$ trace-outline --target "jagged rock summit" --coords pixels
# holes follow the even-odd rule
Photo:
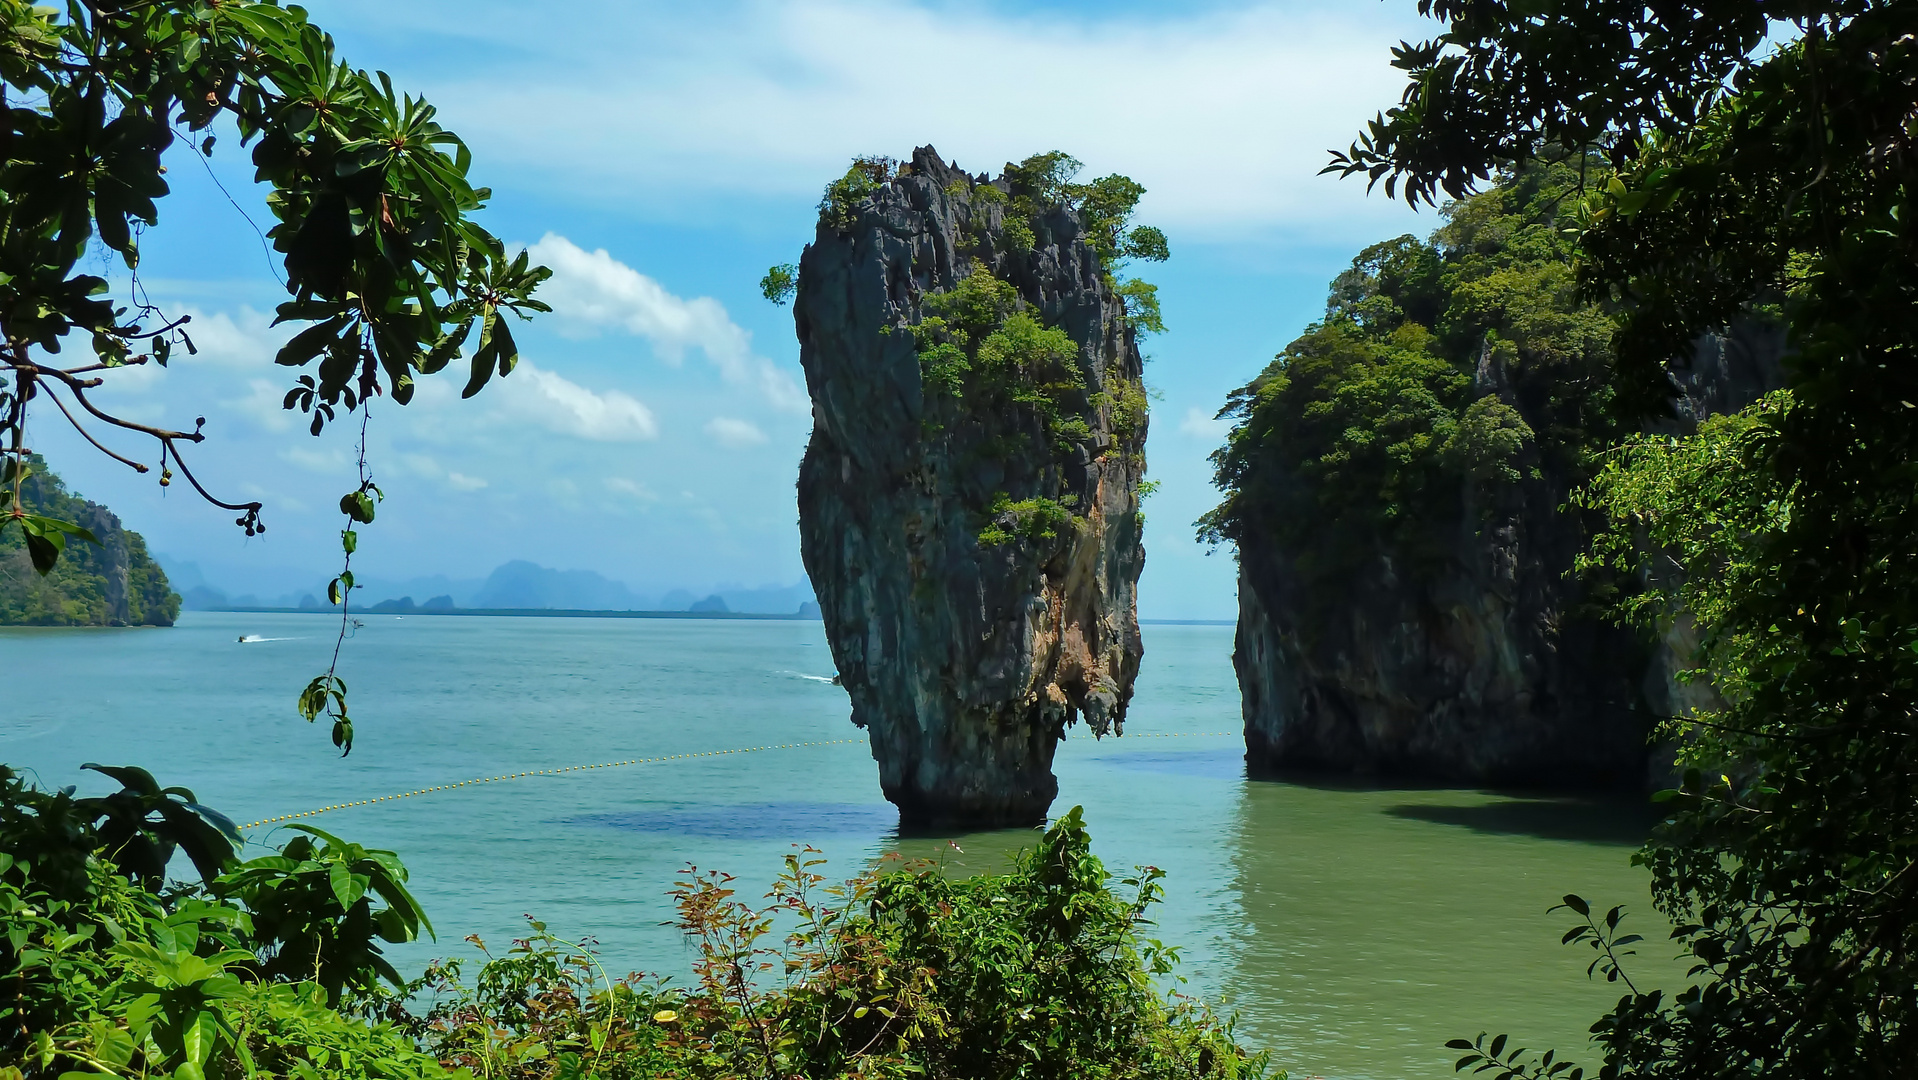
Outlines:
[[[1143,562],[1138,504],[1146,426],[1141,358],[1123,301],[1076,211],[1024,189],[1013,167],[996,180],[968,175],[923,146],[902,166],[867,162],[828,192],[815,239],[801,258],[794,315],[815,422],[798,481],[802,552],[857,725],[867,729],[884,791],[909,826],[996,826],[1040,823],[1058,790],[1051,766],[1055,746],[1078,717],[1097,734],[1120,731],[1142,653],[1134,593]]]

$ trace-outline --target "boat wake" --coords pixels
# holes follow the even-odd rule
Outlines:
[[[243,644],[297,640],[299,638],[285,637],[267,637],[259,635],[244,635],[238,638],[238,642]]]
[[[822,676],[787,670],[775,672],[778,674],[829,685],[836,685],[838,680],[834,677]]]

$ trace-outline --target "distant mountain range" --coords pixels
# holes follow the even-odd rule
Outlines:
[[[441,574],[395,581],[361,576],[354,603],[362,610],[431,610],[448,608],[684,611],[786,614],[817,612],[814,594],[808,582],[752,588],[723,585],[700,594],[680,587],[659,593],[642,592],[593,571],[553,569],[516,559],[500,566],[484,579],[454,579]],[[287,585],[311,579],[306,573],[266,567],[209,575],[197,563],[177,561],[163,554],[157,557],[189,610],[235,607],[323,607],[327,578],[305,588]]]

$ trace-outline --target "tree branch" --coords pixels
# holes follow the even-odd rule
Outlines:
[[[132,468],[143,475],[149,471],[149,466],[129,459],[113,451],[102,444],[87,431],[53,392],[49,390],[47,396],[59,409],[72,425],[91,445],[104,454]]]

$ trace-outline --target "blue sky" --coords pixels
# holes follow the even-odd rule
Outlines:
[[[510,558],[599,572],[646,590],[791,583],[802,578],[792,481],[810,426],[789,313],[756,295],[766,266],[794,260],[811,235],[819,190],[857,153],[904,155],[925,142],[975,172],[1049,148],[1079,156],[1091,176],[1122,171],[1148,187],[1137,218],[1167,231],[1174,259],[1144,273],[1160,285],[1169,332],[1149,343],[1148,383],[1157,390],[1147,459],[1161,490],[1149,503],[1142,617],[1231,618],[1236,610],[1232,556],[1197,546],[1190,523],[1216,501],[1206,457],[1224,433],[1211,418],[1225,399],[1322,310],[1325,283],[1367,242],[1433,228],[1436,219],[1316,172],[1403,84],[1388,64],[1391,45],[1430,33],[1409,1],[1320,4],[776,2],[510,4],[493,0],[308,0],[347,58],[428,96],[474,149],[476,180],[495,189],[487,224],[554,267],[553,314],[520,331],[526,366],[470,402],[457,401],[457,378],[433,379],[407,408],[376,401],[369,435],[374,473],[390,498],[362,539],[359,567],[383,577],[478,577]],[[313,439],[278,403],[290,376],[269,361],[283,334],[266,326],[281,294],[257,233],[183,147],[169,159],[174,192],[144,244],[143,284],[171,312],[191,312],[200,356],[160,370],[123,372],[101,397],[140,418],[187,424],[204,414],[211,439],[188,460],[218,490],[266,500],[269,533],[249,542],[224,514],[86,451],[55,416],[37,416],[32,439],[77,490],[112,506],[159,551],[198,562],[214,582],[323,581],[336,561],[339,495],[353,485],[348,424]],[[215,149],[210,169],[259,225],[267,220],[242,152],[230,138]]]

